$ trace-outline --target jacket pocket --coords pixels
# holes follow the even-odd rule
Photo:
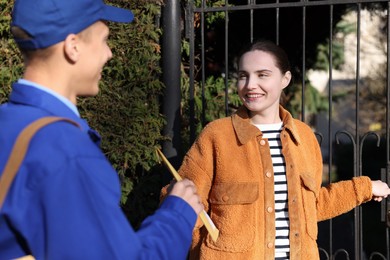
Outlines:
[[[246,182],[236,183],[231,182],[227,183],[215,183],[212,188],[209,200],[210,204],[210,215],[220,232],[219,238],[215,243],[208,234],[205,242],[206,246],[213,249],[230,252],[243,252],[253,248],[256,230],[255,215],[255,202],[257,201],[259,194],[259,184],[255,182]]]
[[[306,230],[308,234],[312,239],[317,240],[318,231],[317,216],[317,209],[316,205],[317,203],[317,199],[318,189],[314,179],[309,174],[305,173],[301,173],[300,178],[301,176],[302,190],[302,195],[303,205],[306,223]]]

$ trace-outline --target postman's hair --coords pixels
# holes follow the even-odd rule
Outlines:
[[[50,47],[42,49],[33,50],[29,50],[18,47],[23,57],[24,61],[25,65],[26,64],[31,60],[34,58],[45,59],[49,57],[52,53],[52,51]],[[12,26],[11,29],[11,33],[15,39],[26,40],[31,39],[32,36],[27,32],[21,28],[17,26]]]

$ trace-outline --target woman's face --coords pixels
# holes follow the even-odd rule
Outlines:
[[[279,102],[282,91],[289,83],[291,78],[291,74],[288,70],[284,75],[276,65],[274,56],[264,51],[254,50],[246,53],[242,56],[239,62],[238,83],[238,94],[243,103],[248,109],[250,112],[251,116],[260,115],[263,117],[272,118],[278,117],[279,113]],[[272,122],[263,122],[266,123],[274,123]]]

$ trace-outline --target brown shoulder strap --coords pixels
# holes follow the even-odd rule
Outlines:
[[[80,127],[77,123],[71,120],[66,118],[50,116],[41,118],[33,122],[23,129],[17,138],[11,151],[10,155],[0,178],[0,209],[1,209],[6,196],[12,182],[18,171],[27,151],[30,142],[35,133],[43,127],[49,124],[59,121],[66,121],[74,125]]]

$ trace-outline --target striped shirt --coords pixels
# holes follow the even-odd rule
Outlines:
[[[275,246],[275,259],[280,260],[289,259],[289,224],[288,205],[287,184],[285,164],[285,160],[282,154],[282,146],[280,138],[280,134],[282,129],[282,123],[275,124],[268,124],[254,125],[262,131],[264,139],[267,139],[270,147],[270,152],[273,165],[274,175],[275,204],[275,225],[276,229]]]

